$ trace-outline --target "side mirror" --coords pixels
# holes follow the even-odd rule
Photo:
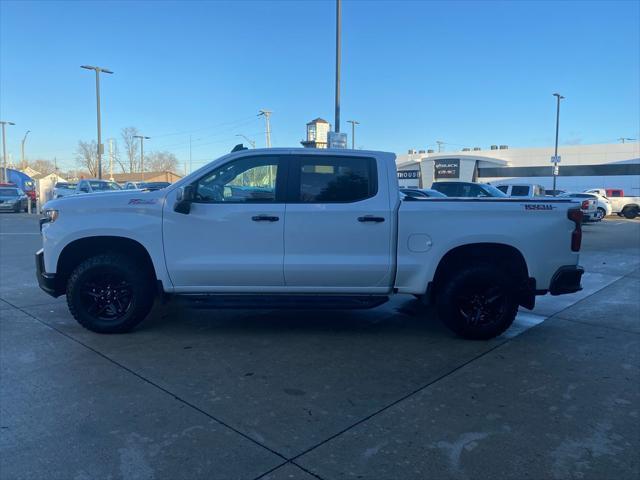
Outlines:
[[[181,188],[178,191],[175,204],[174,205],[174,211],[178,213],[185,214],[190,214],[191,204],[195,197],[195,190],[192,184]]]

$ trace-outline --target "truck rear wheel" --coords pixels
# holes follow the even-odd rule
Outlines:
[[[83,261],[72,273],[67,284],[67,301],[70,312],[83,327],[98,333],[123,333],[131,330],[147,316],[153,305],[155,294],[153,279],[149,273],[123,254],[101,254]]]
[[[622,212],[622,214],[625,218],[629,219],[633,219],[640,214],[639,210],[640,210],[638,207],[632,206],[630,207],[625,207]]]
[[[508,329],[515,319],[518,308],[518,302],[513,286],[513,278],[499,268],[488,264],[477,264],[451,274],[446,277],[437,292],[436,303],[438,314],[447,327],[460,336],[469,339],[488,339],[496,337]]]

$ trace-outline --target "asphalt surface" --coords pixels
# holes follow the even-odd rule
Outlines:
[[[540,298],[534,312],[523,311],[506,335],[485,343],[457,339],[435,319],[434,313],[411,297],[397,297],[387,304],[369,311],[261,311],[197,310],[174,303],[155,307],[152,317],[128,335],[98,335],[82,329],[68,313],[64,297],[55,300],[40,291],[35,280],[33,254],[40,246],[36,216],[0,214],[0,479],[9,479],[327,479],[476,479],[635,479],[640,478],[640,222],[614,218],[585,227],[582,262],[586,269],[583,292],[572,295]]]

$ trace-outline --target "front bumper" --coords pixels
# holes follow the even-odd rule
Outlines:
[[[46,273],[44,266],[44,253],[42,248],[35,254],[36,270],[36,274],[39,286],[45,292],[54,297],[59,297],[61,293],[58,288],[55,274]]]
[[[584,268],[577,265],[570,266],[563,266],[558,269],[552,278],[549,289],[549,293],[552,295],[558,295],[574,293],[578,291],[582,290],[581,282],[581,278],[584,272]]]

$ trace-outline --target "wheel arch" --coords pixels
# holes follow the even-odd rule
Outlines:
[[[133,239],[127,237],[106,235],[100,236],[93,236],[81,238],[73,241],[64,247],[59,256],[57,261],[56,274],[57,289],[63,294],[66,289],[66,284],[69,277],[75,268],[81,263],[87,259],[96,255],[106,253],[115,253],[125,255],[135,260],[139,265],[150,273],[155,281],[157,282],[158,276],[151,257],[147,249],[139,242]]]
[[[519,303],[527,308],[533,308],[535,301],[535,286],[530,278],[525,258],[521,251],[515,247],[507,244],[488,242],[472,243],[457,246],[449,250],[440,260],[434,274],[433,279],[429,286],[430,301],[434,301],[440,287],[450,274],[468,265],[476,263],[488,263],[498,266],[511,275],[518,286],[519,296]]]

